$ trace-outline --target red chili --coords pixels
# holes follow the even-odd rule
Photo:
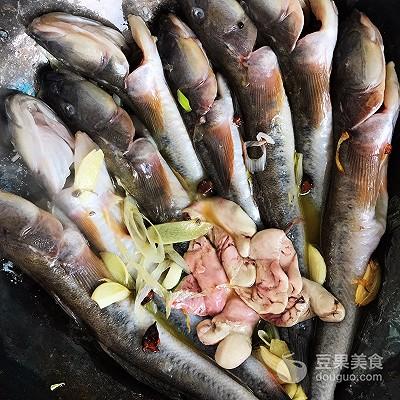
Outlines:
[[[212,196],[213,192],[213,185],[211,181],[206,179],[204,179],[199,183],[197,188],[197,192],[203,196],[206,197]]]
[[[306,175],[303,178],[303,180],[300,186],[300,195],[305,195],[309,193],[312,189],[314,186],[314,185],[310,177]]]
[[[149,302],[153,300],[154,296],[154,294],[155,294],[153,290],[150,290],[149,292],[143,300],[142,299],[141,305],[144,306],[149,303]]]
[[[233,120],[234,124],[239,127],[240,126],[242,125],[242,120],[240,116],[238,115],[234,115]]]
[[[157,327],[156,322],[150,326],[145,333],[142,340],[142,345],[143,351],[158,352],[159,352],[159,346],[160,342],[159,333]]]

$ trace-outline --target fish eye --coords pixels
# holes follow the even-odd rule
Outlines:
[[[71,104],[66,104],[64,107],[65,113],[66,111],[67,116],[72,117],[75,113],[75,109],[73,105]]]
[[[205,13],[203,9],[199,7],[193,7],[192,10],[192,15],[196,22],[201,22],[203,21],[205,17]]]
[[[239,29],[243,29],[244,27],[244,23],[241,21],[240,20],[237,24],[237,25]]]

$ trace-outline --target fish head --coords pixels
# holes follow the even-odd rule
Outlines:
[[[77,71],[98,81],[106,83],[119,88],[123,88],[125,79],[129,72],[129,65],[123,50],[127,48],[124,38],[118,31],[86,18],[58,12],[43,15],[33,20],[28,29],[28,33],[51,54],[64,64]]]
[[[280,50],[286,53],[290,53],[294,48],[303,28],[304,22],[304,17],[301,5],[298,0],[271,1],[259,0],[242,0],[240,3],[246,12],[258,25],[262,31],[269,37],[271,46]]]
[[[59,241],[62,236],[63,228],[60,222],[53,217],[49,213],[42,211],[37,207],[28,201],[18,196],[6,192],[0,191],[0,240],[6,243],[11,248],[18,249],[18,253],[17,258],[25,260],[31,258],[35,258],[35,252],[29,251],[24,252],[23,249],[29,247],[34,248],[37,252],[52,256],[57,255],[59,248]]]
[[[50,71],[43,74],[40,94],[42,98],[52,106],[64,121],[76,131],[83,130],[91,136],[102,136],[115,145],[123,151],[127,151],[132,141],[135,134],[135,129],[132,121],[129,115],[115,103],[113,97],[91,82],[75,74],[67,72],[60,72]]]
[[[344,120],[345,128],[350,129],[361,123],[378,110],[383,103],[385,75],[385,62],[382,38],[379,31],[363,13],[354,11],[346,24],[338,43],[335,58],[335,76],[338,100],[340,104],[340,111]]]
[[[38,180],[41,185],[47,190],[47,194],[52,197],[62,189],[70,172],[70,167],[73,161],[74,138],[67,128],[48,105],[36,98],[21,93],[12,95],[6,99],[6,110],[13,143],[15,148],[31,172]]]
[[[197,38],[192,30],[182,21],[174,15],[170,14],[162,21],[158,41],[159,51],[167,78],[172,85],[175,91],[179,90],[188,98],[191,109],[201,116],[209,110],[215,99],[217,92],[217,82],[206,54],[200,42]]]
[[[185,0],[180,2],[182,8],[190,26],[200,39],[207,51],[217,62],[226,55],[233,57],[239,61],[247,58],[252,51],[257,37],[257,29],[238,2],[234,0]]]

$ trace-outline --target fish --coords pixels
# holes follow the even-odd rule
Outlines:
[[[41,97],[51,105],[65,122],[75,131],[80,130],[86,132],[103,151],[108,170],[114,177],[118,177],[122,185],[137,201],[140,208],[147,217],[154,222],[163,222],[180,217],[182,209],[190,204],[190,198],[178,179],[158,151],[153,141],[148,137],[142,137],[135,140],[136,130],[130,115],[122,108],[117,106],[111,96],[91,82],[74,75],[50,72],[43,77],[40,93]]]
[[[330,95],[330,79],[332,67],[333,52],[336,44],[338,28],[338,13],[333,0],[309,0],[310,9],[316,20],[320,22],[321,26],[319,30],[308,34],[298,40],[293,50],[284,62],[285,66],[284,80],[288,91],[288,95],[291,106],[294,126],[296,151],[302,154],[302,160],[303,175],[301,187],[301,205],[305,220],[306,233],[308,242],[319,245],[321,218],[329,185],[329,176],[333,155],[333,128],[332,107]]]
[[[213,104],[217,94],[217,81],[209,60],[200,42],[197,38],[194,33],[186,24],[173,14],[169,14],[161,20],[158,36],[157,46],[162,62],[165,75],[173,93],[177,97],[178,89],[188,100],[191,111],[185,110],[194,113],[196,119],[207,113]]]
[[[111,277],[99,258],[91,251],[82,235],[72,228],[64,227],[58,219],[27,201],[10,193],[0,192],[0,251],[8,258],[14,262],[60,302],[74,315],[87,325],[104,350],[136,379],[156,389],[165,396],[176,399],[180,399],[187,395],[197,399],[235,399],[256,400],[257,398],[248,389],[226,374],[209,359],[194,351],[192,346],[181,340],[178,332],[161,318],[149,313],[146,308],[142,307],[143,317],[139,318],[135,315],[134,298],[131,296],[102,310],[91,298],[92,292],[102,279]],[[143,351],[142,343],[143,335],[155,320],[160,340],[159,352]]]
[[[42,186],[46,189],[50,198],[61,190],[70,174],[70,168],[73,162],[74,138],[69,130],[50,107],[39,99],[20,93],[7,97],[5,105],[9,130],[11,134],[11,140],[15,149],[21,157],[33,176],[38,177],[41,181]]]
[[[126,55],[128,47],[122,34],[117,30],[106,26],[94,20],[62,12],[53,12],[36,17],[28,27],[27,32],[44,48],[67,67],[96,81],[118,89],[124,89],[125,80],[129,72],[129,65]]]
[[[332,84],[334,100],[334,106],[337,128],[336,136],[340,136],[343,130],[351,129],[359,125],[371,116],[381,107],[384,98],[385,78],[385,62],[382,37],[378,29],[365,14],[355,10],[345,22],[339,37],[334,57]]]
[[[340,324],[321,324],[316,337],[316,354],[325,354],[332,358],[336,354],[349,354],[361,313],[355,303],[355,281],[363,277],[367,265],[382,236],[385,232],[388,202],[387,185],[387,163],[393,131],[400,107],[400,98],[399,85],[393,62],[386,66],[386,77],[384,103],[383,108],[355,128],[343,135],[337,150],[336,165],[333,166],[333,178],[326,211],[323,222],[322,239],[322,248],[327,267],[327,288],[345,307],[346,317]],[[333,400],[336,383],[341,371],[340,368],[323,371],[330,379],[318,380],[319,371],[314,363],[311,373],[311,397],[326,400]]]
[[[293,50],[299,38],[304,26],[304,17],[301,4],[299,0],[285,0],[277,2],[272,2],[265,0],[241,0],[240,3],[246,12],[255,23],[260,34],[268,40],[270,46],[274,48],[277,52],[285,54],[290,54]]]
[[[399,375],[400,345],[400,323],[399,319],[400,309],[399,297],[400,293],[399,258],[399,222],[400,200],[397,192],[389,201],[386,235],[389,237],[385,246],[384,244],[383,269],[384,278],[377,301],[367,309],[365,314],[361,321],[354,340],[351,354],[363,354],[369,359],[376,359],[375,368],[370,368],[370,374],[379,373],[384,380],[368,383],[359,381],[351,382],[342,382],[335,391],[344,399],[361,399],[373,395],[377,398],[390,398],[390,387],[396,387]],[[352,372],[358,376],[365,371],[360,369],[356,369]]]
[[[166,82],[160,57],[154,39],[142,18],[130,14],[128,19],[134,40],[143,53],[143,59],[141,65],[133,71],[126,79],[126,90],[137,114],[149,130],[160,152],[174,171],[179,174],[187,186],[190,194],[194,197],[198,186],[205,178],[205,173],[198,159],[189,135],[174,99]]]
[[[93,165],[82,165],[89,154],[100,151],[99,147],[83,132],[77,132],[75,136],[75,146],[74,159],[75,179],[73,184],[60,191],[53,200],[53,208],[60,209],[69,219],[73,221],[97,251],[115,253],[127,264],[131,260],[137,261],[139,257],[137,250],[124,224],[123,217],[123,197],[117,194],[103,158],[96,172]],[[78,177],[83,174],[87,175],[85,180],[93,186],[92,190],[86,190],[79,187]],[[91,174],[96,174],[92,179]],[[127,260],[128,254],[130,259]]]
[[[130,115],[122,108],[115,103],[113,97],[93,83],[78,75],[67,71],[56,71],[50,70],[42,72],[41,81],[41,85],[39,95],[44,101],[52,106],[60,117],[66,121],[73,131],[81,130],[94,138],[100,136],[110,142],[123,152],[128,152],[135,136],[135,127]]]
[[[298,201],[294,159],[295,152],[294,135],[290,109],[284,88],[281,74],[276,55],[269,47],[265,46],[253,52],[247,62],[248,85],[241,88],[238,94],[244,121],[244,133],[246,141],[259,141],[260,135],[268,135],[270,143],[264,144],[265,161],[262,157],[258,158],[261,163],[252,174],[254,182],[254,196],[259,208],[262,220],[265,226],[286,230],[291,224],[302,216]],[[304,227],[302,223],[297,223],[292,226],[288,233],[288,237],[292,240],[299,258],[299,266],[303,275],[307,275],[306,262],[304,258],[305,246]]]
[[[188,24],[199,39],[211,60],[224,74],[230,83],[237,82],[246,83],[246,69],[244,65],[254,48],[257,37],[257,28],[238,2],[234,0],[181,0],[179,4]]]
[[[204,117],[205,121],[196,125],[194,132],[193,141],[197,152],[205,170],[207,170],[213,182],[215,192],[225,198],[236,202],[260,228],[262,225],[259,210],[254,200],[252,190],[252,186],[249,180],[249,175],[244,162],[241,136],[238,128],[234,121],[234,108],[231,94],[226,81],[221,74],[217,74],[219,96],[213,104],[210,110]]]

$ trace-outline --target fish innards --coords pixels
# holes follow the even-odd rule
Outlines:
[[[95,14],[42,10],[22,28],[34,46],[28,51],[45,53],[48,61],[34,72],[33,92],[9,91],[1,106],[7,126],[0,145],[0,254],[36,281],[67,311],[87,326],[104,351],[134,378],[158,391],[163,398],[213,400],[338,400],[340,383],[382,382],[386,363],[392,354],[378,333],[368,335],[367,346],[356,347],[369,303],[381,304],[383,291],[387,292],[388,262],[376,251],[385,232],[389,205],[387,171],[400,104],[399,84],[394,63],[385,59],[383,38],[371,19],[357,10],[341,16],[332,0],[243,0],[180,0],[176,6],[156,11],[156,17],[138,12],[142,4],[159,2],[132,0],[132,12],[124,20],[125,30],[119,32],[105,17],[98,21]]]

